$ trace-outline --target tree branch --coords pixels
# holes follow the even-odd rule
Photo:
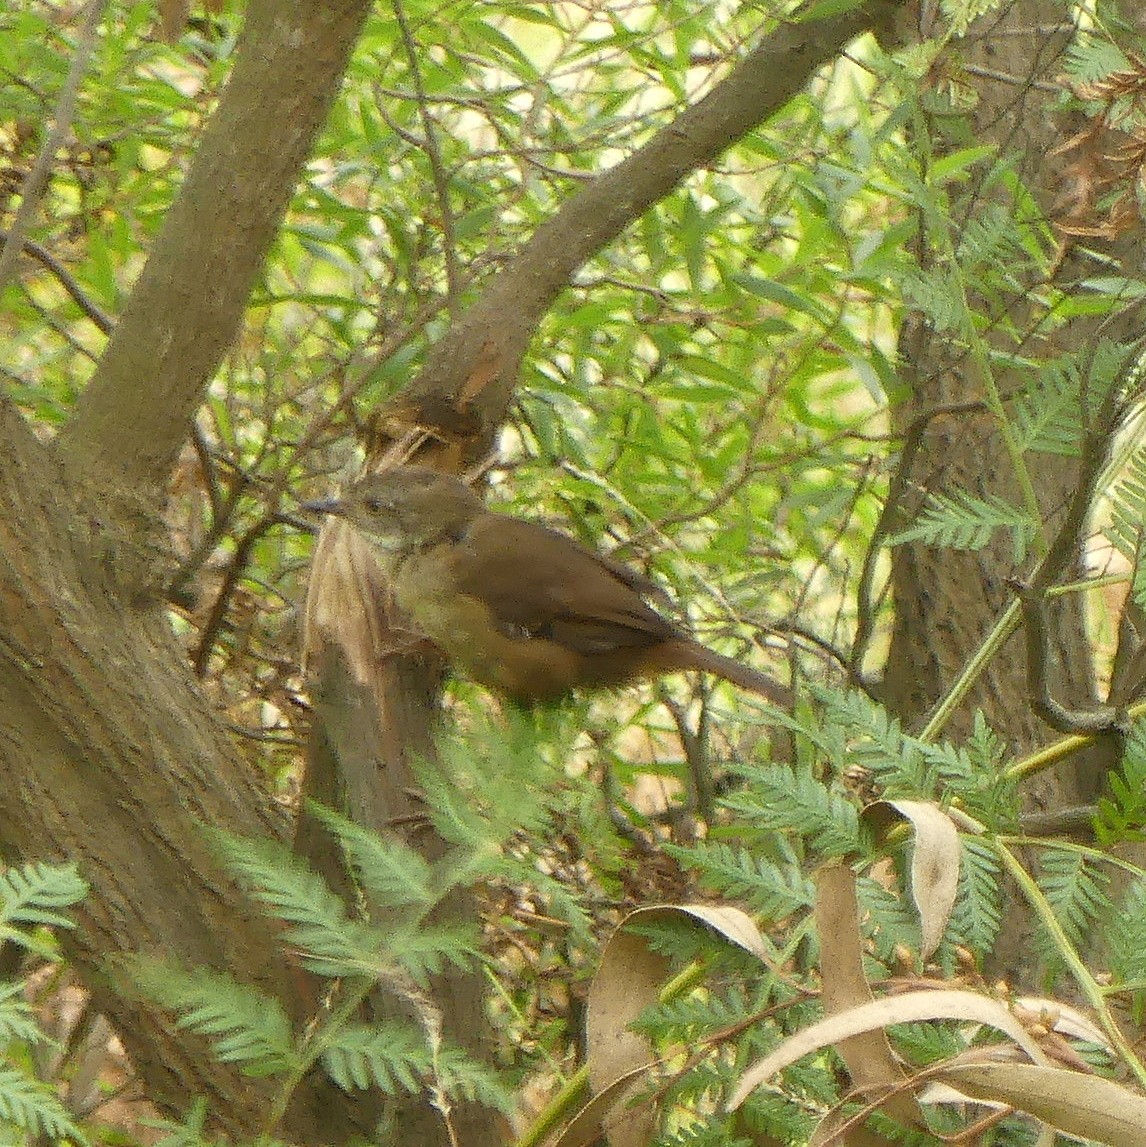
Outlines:
[[[370,0],[305,0],[285,5],[273,0],[255,0],[248,8],[231,78],[203,135],[182,190],[170,211],[98,367],[59,440],[65,462],[89,480],[94,476],[137,491],[154,503],[169,474],[213,374],[240,328],[243,310],[318,131],[324,123],[363,22],[371,8]]]
[[[380,415],[385,430],[389,424],[430,426],[450,438],[474,438],[480,443],[503,418],[510,401],[520,361],[537,326],[574,272],[647,210],[674,190],[686,176],[714,160],[785,104],[819,67],[859,34],[870,29],[889,35],[902,0],[870,0],[856,8],[831,18],[800,23],[800,12],[767,36],[732,72],[702,99],[660,130],[646,145],[575,193],[532,237],[433,350],[422,373]]]
[[[5,252],[9,243],[20,243],[26,253],[46,267],[81,310],[103,334],[110,334],[115,323],[88,295],[60,260],[41,244],[27,237],[18,236],[16,231],[0,229],[0,241],[5,242]],[[3,280],[3,272],[0,272],[0,284]]]
[[[26,242],[24,236],[39,207],[41,197],[58,154],[70,133],[79,89],[87,69],[107,0],[96,0],[89,9],[56,110],[52,129],[21,187],[21,202],[0,251],[0,291],[6,285]]]

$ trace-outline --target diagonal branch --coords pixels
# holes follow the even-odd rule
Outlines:
[[[89,8],[56,110],[52,129],[20,190],[21,202],[0,250],[0,291],[5,286],[27,241],[25,234],[40,208],[40,201],[59,151],[66,143],[71,132],[77,97],[97,40],[99,26],[107,6],[107,0],[98,0]]]
[[[137,490],[155,504],[216,368],[239,331],[244,308],[318,131],[323,125],[364,20],[372,7],[370,0],[253,0],[248,8],[230,80],[204,133],[180,194],[170,211],[97,369],[58,440],[66,462],[78,473]]]
[[[502,420],[510,402],[520,361],[539,322],[579,267],[610,243],[649,208],[672,192],[687,175],[711,162],[783,106],[822,64],[834,57],[854,38],[869,29],[890,37],[903,0],[870,0],[846,12],[821,20],[799,21],[801,12],[769,34],[724,80],[660,131],[643,147],[575,193],[532,237],[432,351],[422,373],[381,414],[383,427],[415,423],[433,427],[448,437],[483,438]]]

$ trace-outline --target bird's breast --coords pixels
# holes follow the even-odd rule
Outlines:
[[[396,603],[463,673],[477,682],[514,696],[531,698],[558,697],[572,690],[580,682],[582,657],[559,644],[520,627],[506,626],[480,597],[465,589],[455,567],[456,553],[454,545],[447,543],[412,554],[398,566],[391,581]]]

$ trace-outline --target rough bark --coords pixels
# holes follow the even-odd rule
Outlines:
[[[0,837],[9,856],[76,860],[94,891],[75,911],[78,927],[63,937],[71,958],[160,1097],[204,1093],[233,1129],[255,1126],[266,1094],[213,1063],[185,1040],[174,1038],[163,1018],[126,994],[122,957],[145,953],[175,957],[186,965],[231,969],[289,1000],[282,962],[269,925],[249,911],[208,855],[195,821],[251,832],[281,828],[216,722],[205,713],[165,623],[155,610],[126,601],[114,581],[115,543],[78,491],[67,485],[46,452],[7,406],[3,407],[0,473],[0,742],[5,763],[5,784],[0,787]]]
[[[290,5],[258,0],[248,6],[231,77],[196,149],[194,160],[98,365],[60,437],[61,450],[69,465],[89,478],[113,478],[111,485],[145,491],[157,502],[215,371],[239,331],[245,306],[317,134],[326,119],[354,45],[371,6],[368,0],[305,0]]]
[[[949,66],[977,87],[977,103],[971,115],[973,141],[998,143],[1002,155],[1016,158],[1023,179],[1049,220],[1062,210],[1066,163],[1052,152],[1082,126],[1061,111],[1057,81],[1071,33],[1063,7],[1046,0],[1017,0],[977,25]],[[970,555],[916,544],[897,547],[891,556],[896,618],[885,680],[887,705],[915,726],[931,705],[949,688],[1014,595],[1006,580],[1030,572],[1015,565],[1010,545],[1000,543]],[[1021,493],[994,418],[984,410],[960,409],[931,419],[905,479],[905,487],[922,490],[966,490],[978,497],[998,497],[1021,505]],[[982,382],[965,354],[915,315],[905,323],[899,344],[911,396],[894,413],[901,430],[928,411],[983,400]],[[987,667],[949,731],[966,732],[972,711],[980,707],[1015,752],[1029,750],[1054,735],[1035,713],[1028,678],[1028,665],[1021,634]],[[1093,658],[1082,601],[1074,596],[1053,609],[1048,671],[1052,689],[1058,700],[1084,708],[1096,704]],[[1043,812],[1092,801],[1119,750],[1116,737],[1025,786],[1026,807]],[[1059,455],[1027,455],[1040,504],[1052,534],[1061,524],[1079,479],[1079,463]],[[1081,316],[1048,336],[1029,334],[1025,351],[1047,357],[1097,342],[1100,320]],[[1067,244],[1054,274],[1054,286],[1066,290],[1089,274],[1101,273],[1089,254]],[[971,298],[971,308],[1022,331],[1035,311],[1021,296],[999,315],[997,299]],[[998,945],[997,969],[1022,975],[1029,950],[1017,932]],[[1087,241],[1115,262],[1126,258],[1142,238],[1137,231],[1113,242]],[[1089,522],[1078,522],[1063,580],[1083,576],[1083,532]],[[974,185],[959,203],[965,220],[973,219],[997,194]],[[1118,341],[1132,336],[1129,314],[1123,323],[1104,321],[1101,336]],[[1002,371],[995,376],[1000,393],[1020,392],[1025,378]],[[946,146],[939,123],[931,145],[938,152]],[[1007,346],[1008,335],[990,334],[990,341]],[[1047,284],[1031,283],[1031,299]],[[914,506],[908,499],[902,509],[908,518]]]
[[[56,856],[76,860],[94,888],[66,942],[78,970],[118,1029],[154,1097],[176,1113],[202,1093],[219,1127],[242,1138],[262,1131],[270,1085],[240,1077],[124,990],[124,957],[145,953],[224,970],[275,993],[301,1019],[304,994],[282,961],[273,929],[218,869],[199,835],[198,822],[238,832],[281,833],[282,823],[197,690],[162,611],[161,491],[212,375],[240,326],[242,310],[370,6],[367,0],[251,0],[229,85],[98,369],[54,448],[38,442],[12,408],[0,402],[0,733],[7,775],[0,792],[0,843],[10,859]],[[479,439],[506,411],[519,360],[540,317],[577,267],[698,165],[708,161],[782,104],[813,71],[861,29],[885,24],[895,0],[875,0],[849,13],[803,26],[787,25],[726,84],[660,135],[641,157],[610,172],[543,229],[451,332],[391,420],[433,422],[440,409],[465,433],[475,406]],[[372,822],[400,813],[410,801],[403,752],[426,741],[434,690],[418,674],[412,686],[391,665],[379,719],[361,740],[341,719],[358,704],[334,683],[319,698],[329,725],[315,762],[353,759],[350,784],[327,786]],[[337,1143],[372,1117],[317,1081],[303,1091],[282,1134],[303,1142]],[[463,1031],[475,1013],[475,981],[440,984],[453,1030]],[[432,1142],[445,1132],[428,1103],[418,1100],[400,1131],[404,1141]],[[456,1120],[468,1143],[494,1142],[494,1126],[487,1114]],[[371,787],[381,757],[381,790]]]
[[[288,4],[258,0],[250,6],[231,83],[92,384],[56,445],[39,443],[11,405],[0,399],[0,731],[6,778],[0,789],[0,843],[8,860],[58,857],[76,861],[92,888],[63,942],[97,1005],[113,1020],[153,1098],[176,1114],[203,1094],[217,1126],[246,1139],[264,1129],[271,1086],[215,1063],[203,1043],[175,1030],[169,1018],[133,997],[128,958],[141,954],[224,971],[275,994],[300,1019],[305,991],[288,969],[274,928],[240,893],[208,854],[200,824],[246,834],[285,833],[284,819],[248,768],[195,685],[162,609],[162,488],[215,368],[238,328],[248,293],[334,94],[369,2]],[[298,1141],[332,1143],[369,1129],[351,1102],[318,1077],[303,1090],[283,1132]]]
[[[432,428],[450,445],[434,444],[438,465],[456,467],[484,453],[512,398],[522,358],[541,318],[578,268],[692,172],[712,160],[783,105],[821,65],[864,29],[886,30],[900,0],[875,0],[841,16],[809,24],[785,23],[748,55],[709,95],[660,130],[647,145],[571,197],[504,268],[431,351],[423,371],[378,414],[378,450],[411,427]],[[420,810],[410,753],[430,751],[426,723],[433,719],[441,665],[395,654],[405,643],[399,635],[391,640],[384,588],[375,584],[340,526],[326,526],[312,571],[308,612],[317,672],[313,687],[320,713],[309,758],[307,789],[316,794],[341,794],[377,828],[418,823]],[[489,1036],[475,1001],[485,992],[480,976],[467,979],[452,973],[435,983],[435,999],[444,1012],[447,1033],[480,1053]],[[393,1141],[448,1145],[449,1128],[422,1102],[402,1104]],[[462,1142],[495,1142],[490,1123],[476,1136],[482,1115],[470,1105],[463,1105],[453,1119]],[[424,825],[409,841],[431,859],[441,853],[442,844]],[[297,848],[321,854],[315,828],[303,822]],[[474,910],[468,897],[460,896],[441,912],[463,918]],[[375,720],[366,716],[373,697]]]

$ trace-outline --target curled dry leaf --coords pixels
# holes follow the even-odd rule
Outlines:
[[[1019,1019],[1026,1022],[1028,1016],[1045,1024],[1049,1029],[1069,1037],[1098,1045],[1109,1051],[1113,1051],[1108,1037],[1097,1024],[1075,1008],[1054,999],[1035,997],[1020,997],[1014,1001],[1014,1009]]]
[[[927,802],[904,800],[888,800],[873,803],[865,808],[862,815],[879,833],[885,834],[891,824],[905,820],[912,825],[914,836],[911,869],[911,895],[921,918],[921,955],[924,961],[935,951],[943,935],[956,899],[961,853],[961,848],[956,828],[950,817],[937,805]]]
[[[650,1043],[629,1028],[646,1007],[656,1003],[669,971],[668,961],[650,948],[645,938],[625,931],[627,924],[675,918],[702,923],[733,943],[766,962],[770,952],[752,919],[738,909],[700,905],[660,905],[640,909],[628,915],[607,943],[589,993],[586,1018],[587,1056],[593,1100],[579,1113],[558,1141],[559,1147],[574,1147],[589,1140],[581,1138],[592,1128],[605,1129],[611,1147],[642,1147],[651,1140],[656,1113],[648,1104],[629,1107],[628,1102],[655,1061]]]
[[[937,1076],[964,1094],[986,1102],[1000,1102],[1027,1113],[1068,1134],[1118,1147],[1139,1147],[1146,1142],[1146,1098],[1111,1080],[1044,1065],[996,1063],[954,1066]]]
[[[630,916],[630,920],[643,913],[679,915],[701,922],[731,943],[754,955],[764,963],[772,966],[771,952],[762,935],[751,918],[741,910],[732,907],[697,905],[653,907],[639,910]]]
[[[1047,1066],[1048,1062],[1042,1050],[1005,1006],[987,997],[962,990],[940,990],[911,992],[865,1003],[847,1011],[824,1019],[798,1032],[747,1070],[726,1105],[729,1111],[737,1109],[755,1088],[765,1083],[778,1072],[806,1055],[860,1034],[893,1024],[943,1019],[968,1021],[986,1024],[1004,1032],[1037,1064]]]
[[[873,999],[863,969],[863,942],[859,922],[854,873],[844,865],[829,865],[817,870],[815,920],[820,942],[820,963],[823,1009],[828,1016],[841,1015]],[[853,1085],[869,1094],[880,1091],[890,1093],[886,1109],[889,1115],[908,1126],[925,1127],[923,1115],[912,1095],[899,1090],[905,1075],[881,1027],[877,1027],[839,1041],[835,1047],[846,1065]]]
[[[595,1095],[585,1104],[553,1143],[551,1147],[587,1147],[600,1141],[602,1130],[608,1128],[610,1114],[643,1080],[651,1064],[643,1064],[638,1068],[622,1075]],[[607,1132],[610,1142],[614,1142],[611,1132]]]

